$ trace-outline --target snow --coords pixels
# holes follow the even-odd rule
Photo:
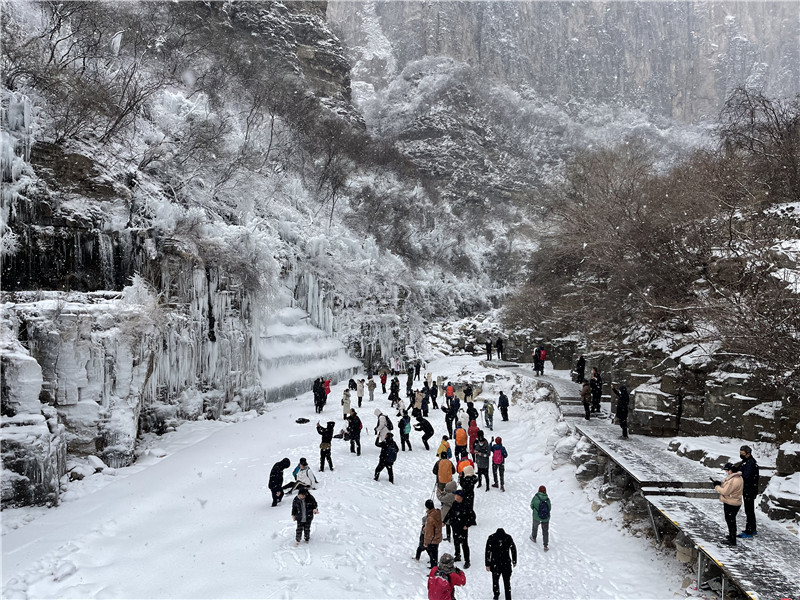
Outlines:
[[[204,421],[184,424],[172,433],[153,439],[152,450],[130,467],[99,473],[70,484],[63,503],[55,509],[18,509],[3,511],[3,598],[249,598],[426,598],[426,564],[412,561],[425,499],[431,497],[433,453],[421,451],[418,434],[412,434],[413,453],[401,453],[395,468],[395,485],[371,479],[378,451],[372,444],[372,407],[364,407],[363,456],[355,457],[339,439],[333,445],[334,472],[315,473],[320,482],[315,493],[321,509],[313,524],[310,544],[295,547],[289,502],[272,509],[266,484],[271,464],[288,455],[294,465],[304,455],[315,469],[319,438],[313,428],[316,421],[310,392],[271,406],[263,416],[232,424]],[[645,540],[626,533],[617,520],[597,517],[570,464],[554,468],[544,449],[558,417],[550,402],[512,404],[509,423],[495,419],[495,434],[502,436],[509,453],[506,471],[506,493],[476,491],[477,526],[469,533],[474,565],[467,572],[467,585],[457,593],[461,600],[489,597],[492,578],[481,568],[485,538],[501,525],[514,535],[519,551],[519,565],[511,582],[516,598],[669,598],[680,592],[684,567]],[[553,502],[550,553],[544,554],[526,538],[530,519],[529,501],[539,485],[546,485]],[[428,367],[434,375],[467,371],[476,377],[491,373],[506,385],[510,382],[502,372],[481,368],[475,358],[462,356],[433,361]],[[337,406],[328,405],[321,420],[335,419],[341,427]],[[444,428],[443,415],[437,412],[430,416],[438,435]],[[389,411],[385,395],[377,394],[376,406]],[[340,398],[345,384],[334,386],[332,398]],[[440,553],[453,551],[452,544],[442,543]],[[311,423],[300,425],[294,420],[306,417]],[[498,391],[486,385],[484,395]]]

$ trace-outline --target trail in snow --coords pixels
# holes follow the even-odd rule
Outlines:
[[[376,406],[396,419],[384,394],[358,411],[364,422],[362,457],[350,453],[347,442],[333,440],[334,472],[318,473],[319,436],[310,392],[296,399],[279,403],[260,418],[219,428],[190,446],[184,438],[173,447],[165,437],[166,457],[87,496],[66,503],[3,535],[3,598],[426,598],[427,561],[413,561],[425,500],[432,495],[434,451],[424,452],[418,432],[412,433],[413,452],[401,452],[395,467],[395,485],[389,484],[385,471],[377,483],[371,478],[379,455],[371,434]],[[515,537],[520,561],[512,579],[514,598],[668,598],[679,592],[684,568],[672,558],[656,551],[648,540],[631,537],[597,516],[575,478],[572,464],[553,470],[544,446],[557,414],[551,403],[513,405],[508,424],[496,416],[494,435],[500,435],[509,452],[506,469],[506,492],[476,490],[477,525],[469,533],[473,567],[467,570],[467,585],[456,593],[461,600],[491,597],[491,578],[482,566],[486,537],[501,525]],[[287,455],[294,465],[305,455],[321,483],[314,492],[321,510],[312,525],[311,544],[295,547],[289,497],[274,509],[266,485],[271,465]],[[546,485],[553,504],[550,553],[530,541],[530,500],[539,485]],[[472,357],[453,357],[430,364],[429,371],[452,376],[467,367],[475,377],[487,373]],[[322,418],[343,427],[339,403],[345,383],[334,388]],[[484,395],[511,389],[510,375],[494,369],[498,384],[484,386]],[[446,432],[442,411],[430,412],[437,439]],[[452,543],[442,543],[439,554],[453,551]],[[309,418],[310,424],[295,424],[297,417]]]

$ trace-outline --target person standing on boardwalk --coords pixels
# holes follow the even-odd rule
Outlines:
[[[356,409],[350,409],[350,413],[348,419],[348,433],[350,441],[350,449],[351,453],[357,453],[357,457],[361,455],[361,447],[360,436],[363,425],[355,410]]]
[[[482,478],[485,478],[486,488],[487,493],[490,487],[489,480],[489,469],[491,453],[491,445],[484,435],[484,433],[481,429],[478,433],[478,437],[473,447],[477,469],[477,474],[478,482],[477,487],[480,489]]]
[[[592,375],[590,382],[592,401],[592,412],[600,413],[601,408],[602,390],[603,384],[603,380],[597,368],[596,367],[592,369]]]
[[[728,535],[723,542],[727,545],[732,546],[736,546],[736,516],[740,509],[742,501],[744,483],[740,472],[735,472],[732,463],[727,463],[723,468],[728,473],[723,481],[714,481],[715,489],[720,495],[719,499],[723,503],[725,520],[728,528]]]
[[[592,396],[592,392],[590,384],[588,381],[584,381],[580,395],[581,400],[583,404],[585,411],[585,420],[590,420],[590,415]]]
[[[428,576],[428,600],[455,600],[455,586],[463,586],[466,582],[466,576],[461,570],[454,566],[454,558],[448,553],[442,555],[440,560],[438,566],[432,568]]]
[[[511,600],[511,579],[512,571],[517,563],[517,550],[513,538],[505,532],[503,528],[499,528],[487,538],[485,550],[485,564],[486,570],[492,572],[493,600],[499,600],[499,580],[502,576],[504,586],[505,600]]]
[[[498,435],[491,447],[492,459],[493,483],[492,487],[498,487],[498,470],[499,472],[500,488],[504,493],[504,462],[508,455],[506,450],[502,443],[502,439]]]
[[[616,419],[621,427],[622,431],[621,439],[628,439],[627,423],[629,404],[630,399],[628,390],[626,386],[622,385],[618,388],[612,383],[611,388],[617,398]]]
[[[310,528],[314,515],[318,514],[318,505],[314,497],[309,493],[305,487],[301,487],[298,491],[298,495],[294,500],[292,504],[292,518],[296,523],[296,545],[300,545],[301,536],[304,536],[305,542],[309,544],[310,538]]]
[[[282,499],[284,494],[283,489],[283,471],[289,467],[291,463],[289,458],[287,457],[274,464],[270,472],[268,487],[270,489],[272,496],[272,508],[278,505]]]
[[[498,403],[498,407],[500,408],[502,420],[507,422],[509,420],[508,415],[509,401],[507,397],[504,392],[500,392]]]
[[[320,472],[324,472],[324,468],[326,459],[332,472],[334,470],[331,455],[331,444],[334,432],[335,422],[333,421],[328,421],[325,428],[322,427],[318,421],[317,426],[317,433],[321,436],[320,451]]]
[[[756,461],[752,456],[751,448],[744,444],[740,449],[740,455],[741,461],[735,466],[737,470],[741,472],[743,481],[743,501],[746,518],[746,526],[744,531],[739,534],[739,538],[750,538],[757,535],[757,530],[754,505],[757,494],[758,496],[759,478],[759,467]]]
[[[543,542],[543,548],[547,552],[549,543],[549,525],[551,509],[551,503],[546,491],[546,487],[541,485],[531,501],[531,507],[533,515],[532,522],[532,529],[530,539],[537,544],[538,531],[540,524],[542,528]]]
[[[399,450],[397,445],[393,438],[393,433],[387,432],[383,441],[376,440],[375,445],[381,449],[379,457],[379,461],[374,474],[374,480],[378,481],[381,471],[386,467],[390,483],[394,484],[393,469],[393,464],[395,463]]]
[[[424,544],[430,560],[430,568],[436,567],[438,563],[438,547],[442,540],[442,518],[441,511],[436,508],[432,500],[428,499],[425,503],[427,511],[424,534]]]
[[[585,364],[586,362],[584,356],[581,354],[578,359],[576,364],[575,371],[576,379],[575,379],[578,384],[583,383],[585,376]]]
[[[487,338],[485,345],[487,360],[490,361],[492,360],[492,344],[491,339]]]

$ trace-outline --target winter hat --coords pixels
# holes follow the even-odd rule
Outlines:
[[[502,444],[502,438],[498,436],[498,437],[495,438],[495,442],[498,444]]]
[[[484,438],[484,434],[483,430],[479,430],[478,433],[478,439],[483,440]]]
[[[429,500],[426,500],[425,505],[426,509],[432,509],[435,507],[434,503],[431,499],[427,499]]]
[[[300,464],[306,466],[308,463],[306,458],[300,458]]]
[[[440,557],[438,566],[438,570],[444,573],[452,573],[454,570],[454,557],[446,552]]]
[[[465,476],[470,476],[474,475],[474,469],[471,465],[467,465],[469,466],[464,467],[463,471],[462,471]]]
[[[391,432],[387,432],[385,437],[388,438],[393,438],[393,434]]]
[[[376,416],[380,416],[382,414],[380,409],[376,408],[374,412],[374,413]]]
[[[544,485],[540,485],[538,489],[538,491],[545,494],[547,493],[546,488]]]

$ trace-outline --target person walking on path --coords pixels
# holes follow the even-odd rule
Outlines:
[[[292,520],[296,522],[296,545],[300,546],[301,536],[304,537],[306,544],[310,542],[310,528],[314,517],[318,512],[318,504],[314,497],[308,492],[306,488],[302,487],[298,491],[298,495],[294,500],[292,504]]]
[[[472,401],[474,390],[470,382],[465,384],[463,391],[463,398],[465,405],[466,403],[468,407]]]
[[[415,380],[420,380],[421,370],[422,365],[420,359],[417,359],[414,366]]]
[[[438,409],[439,407],[437,403],[437,398],[439,392],[438,383],[434,383],[428,387],[430,387],[430,392],[431,402],[433,409]]]
[[[429,447],[428,440],[434,435],[434,431],[433,427],[429,421],[423,417],[418,415],[416,418],[418,422],[414,425],[414,429],[423,433],[422,442],[426,450],[430,450],[430,445]]]
[[[575,381],[580,384],[584,382],[585,376],[585,364],[586,362],[584,356],[581,354],[578,359],[576,364],[575,371]]]
[[[743,490],[744,484],[741,472],[735,471],[732,463],[727,463],[723,468],[728,473],[723,481],[714,481],[716,491],[720,494],[719,499],[723,503],[724,511],[724,516],[728,529],[728,535],[723,542],[727,545],[732,546],[736,546],[736,516],[740,509],[742,502]]]
[[[446,553],[441,556],[438,566],[432,568],[428,576],[428,600],[456,600],[454,587],[466,585],[466,576],[461,570],[454,566],[454,558],[449,554]]]
[[[369,394],[369,400],[370,402],[374,401],[374,392],[377,386],[372,375],[370,375],[367,382],[366,386]]]
[[[384,415],[380,409],[376,408],[374,412],[377,418],[377,422],[374,429],[374,433],[379,441],[383,441],[391,428],[390,422],[388,416]]]
[[[455,442],[455,458],[458,460],[467,455],[468,447],[468,435],[461,422],[459,421],[454,432]]]
[[[486,399],[483,406],[481,410],[484,414],[484,418],[486,426],[490,431],[493,431],[493,419],[495,408],[493,401],[490,399]]]
[[[545,485],[541,485],[531,501],[531,509],[533,514],[531,535],[530,539],[537,544],[538,531],[540,524],[542,528],[543,542],[543,549],[547,552],[549,543],[549,525],[551,509],[551,502],[547,494]]]
[[[737,470],[741,472],[743,483],[743,501],[746,518],[746,526],[744,531],[740,533],[738,537],[745,539],[757,535],[757,530],[754,507],[756,498],[758,494],[759,480],[759,467],[755,459],[749,446],[743,445],[740,449],[740,455],[741,461],[735,466]]]
[[[412,451],[410,440],[411,420],[407,411],[403,411],[402,416],[398,422],[398,431],[400,435],[402,452],[406,450],[406,445],[408,446],[408,450]]]
[[[498,337],[495,344],[495,348],[498,361],[499,360],[503,360],[503,342],[502,338]]]
[[[507,396],[506,396],[504,392],[500,392],[498,403],[498,407],[500,408],[502,420],[506,422],[510,419],[508,418],[509,400]]]
[[[464,504],[473,509],[475,494],[474,489],[477,482],[474,466],[469,465],[464,467],[459,476],[459,483],[464,493]]]
[[[502,576],[505,595],[505,600],[511,600],[511,579],[512,571],[517,563],[517,550],[513,538],[505,532],[503,528],[498,528],[495,533],[491,534],[487,539],[485,550],[485,564],[486,570],[492,572],[493,600],[499,600],[499,580]]]
[[[272,508],[278,505],[284,496],[283,487],[283,473],[291,464],[290,459],[287,457],[280,461],[276,462],[271,469],[269,478],[268,487],[270,489],[272,496]]]
[[[343,396],[341,402],[343,414],[343,418],[347,419],[351,409],[351,405],[350,390],[346,388],[343,392]]]
[[[447,435],[443,435],[442,440],[437,450],[437,456],[439,456],[444,452],[448,458],[452,458],[453,454],[448,440],[449,439]]]
[[[453,475],[457,472],[453,464],[449,459],[446,452],[442,452],[439,459],[435,464],[432,471],[437,478],[437,485],[438,489],[443,490],[447,483],[453,480]]]
[[[590,420],[591,405],[592,399],[592,392],[589,381],[584,381],[580,394],[580,397],[584,407],[585,413],[585,420]]]
[[[438,563],[438,547],[442,540],[442,518],[441,511],[436,508],[432,500],[428,499],[425,503],[427,511],[424,534],[424,544],[430,560],[430,568],[436,567]]]
[[[393,469],[393,464],[395,463],[399,449],[393,438],[393,433],[387,432],[383,441],[376,440],[375,445],[381,449],[379,457],[379,461],[374,474],[374,480],[378,482],[381,471],[386,467],[390,483],[394,484]]]
[[[471,506],[464,500],[465,493],[462,489],[454,493],[454,502],[446,516],[443,516],[443,522],[447,523],[451,526],[455,551],[455,561],[459,562],[463,556],[465,569],[470,567],[470,553],[468,533],[470,527],[476,524],[476,518],[475,513]]]
[[[498,487],[498,470],[500,477],[500,488],[504,493],[504,462],[508,455],[506,449],[502,444],[502,440],[499,436],[495,438],[495,442],[491,447],[492,459],[493,483],[492,487]]]
[[[477,487],[480,488],[482,480],[485,476],[486,490],[487,493],[490,487],[489,480],[489,470],[491,458],[491,446],[489,442],[485,437],[484,433],[481,429],[478,433],[478,438],[475,443],[474,448],[475,459],[477,468],[477,476],[478,480]]]
[[[357,383],[357,391],[358,407],[361,408],[364,394],[365,390],[365,379],[359,379]]]
[[[533,350],[532,358],[534,369],[535,376],[539,376],[541,368],[541,359],[540,355],[541,351],[539,347],[538,347]]]
[[[485,345],[486,353],[487,357],[487,361],[491,361],[492,359],[492,344],[491,340],[487,338]]]
[[[361,454],[361,447],[360,436],[363,425],[355,410],[356,409],[350,409],[350,414],[348,418],[348,433],[350,441],[350,449],[351,453],[356,453],[359,457]]]
[[[382,372],[380,376],[380,380],[382,388],[382,393],[386,395],[386,384],[388,377],[386,371]]]
[[[428,515],[427,510],[427,503],[429,502],[431,507],[435,506],[432,500],[426,500],[426,512],[421,521],[421,526],[417,549],[416,550],[414,560],[419,562],[422,553],[426,551],[425,542],[425,527]]]
[[[474,445],[478,435],[479,429],[477,425],[476,420],[471,420],[468,430],[468,451],[470,455],[472,455],[474,460]]]
[[[621,439],[628,439],[627,421],[628,417],[628,410],[630,398],[627,386],[622,385],[618,388],[612,383],[611,388],[617,398],[616,417],[615,417],[622,429]]]
[[[457,485],[456,481],[452,480],[445,485],[443,489],[436,489],[436,496],[441,504],[441,513],[443,525],[446,521],[447,516],[455,501],[455,493],[457,490]],[[451,541],[451,526],[446,523],[446,537],[443,541]]]
[[[335,422],[333,421],[328,421],[326,427],[322,427],[318,421],[316,428],[318,433],[321,437],[320,450],[320,472],[324,472],[326,458],[332,472],[334,469],[331,456],[331,445],[334,432]]]
[[[592,368],[592,376],[590,380],[590,384],[592,400],[592,412],[599,413],[601,409],[601,405],[603,380],[597,368]]]

